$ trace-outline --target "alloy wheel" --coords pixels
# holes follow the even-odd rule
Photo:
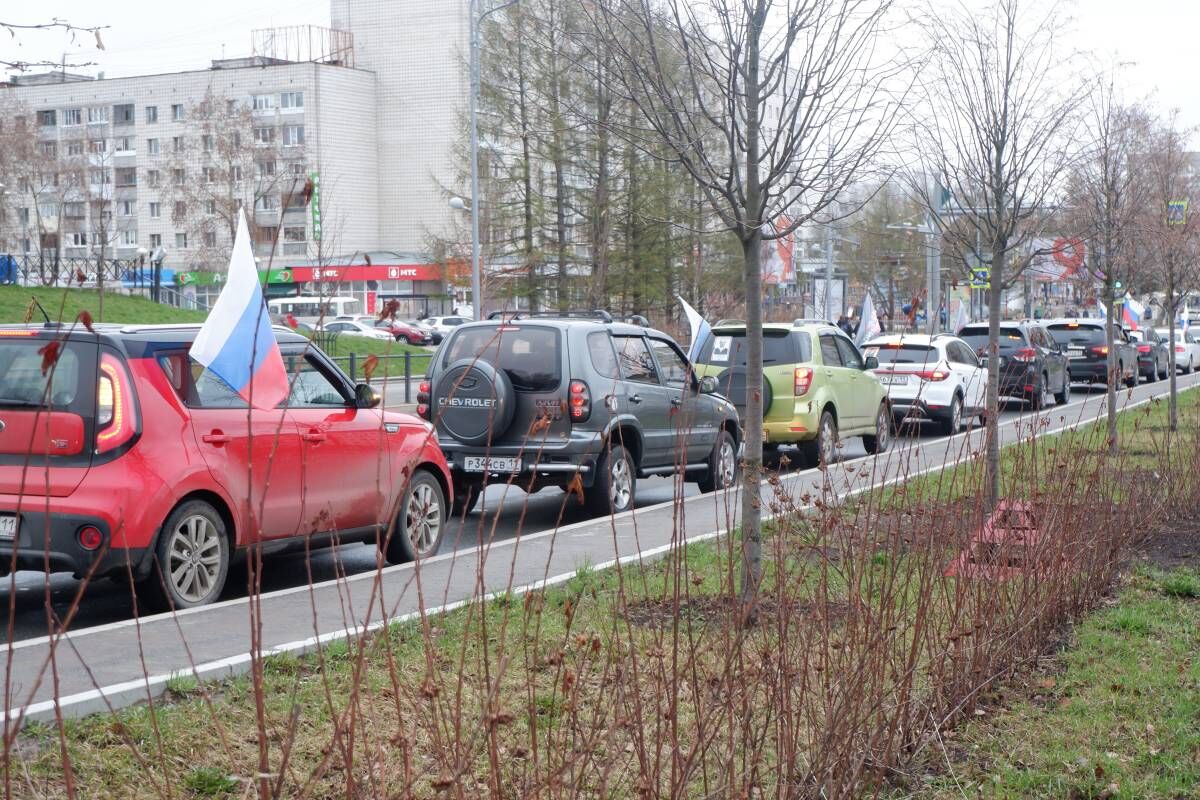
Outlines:
[[[441,512],[440,501],[431,485],[420,483],[414,487],[405,508],[405,531],[417,554],[424,555],[438,541],[441,523]]]
[[[616,511],[625,510],[631,501],[632,493],[632,476],[628,461],[622,458],[612,460],[610,471],[610,487],[609,494],[612,507]]]
[[[221,567],[221,535],[207,517],[198,514],[184,518],[172,531],[168,547],[168,572],[171,585],[178,595],[189,602],[198,603],[206,599],[212,592],[220,577]]]
[[[822,418],[819,436],[819,450],[821,459],[825,465],[833,464],[835,453],[835,445],[836,433],[832,417],[826,415]]]
[[[876,430],[876,442],[875,453],[882,453],[887,450],[890,445],[890,412],[883,408],[881,408],[877,415]]]
[[[727,437],[723,437],[718,457],[718,474],[720,483],[718,488],[727,488],[734,483],[736,471],[736,454],[732,443]]]
[[[950,433],[954,434],[959,432],[962,426],[962,408],[961,401],[956,397],[952,400],[950,412]]]

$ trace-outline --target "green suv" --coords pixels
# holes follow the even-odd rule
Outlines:
[[[890,446],[892,420],[885,389],[869,370],[878,365],[873,358],[865,358],[845,333],[831,324],[798,320],[794,323],[764,323],[763,367],[764,447],[772,449],[782,444],[797,444],[807,464],[832,463],[839,438],[861,436],[867,453],[881,453]],[[718,323],[696,359],[697,374],[716,377],[722,394],[734,401],[742,418],[745,414],[746,380],[746,326],[740,323]]]

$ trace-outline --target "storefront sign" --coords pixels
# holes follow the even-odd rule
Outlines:
[[[260,278],[269,284],[285,284],[312,281],[338,282],[343,281],[388,280],[413,281],[440,281],[442,276],[441,266],[434,264],[417,264],[413,265],[366,265],[317,267],[313,266],[300,266],[259,272]],[[181,285],[207,286],[221,284],[224,279],[224,272],[200,271],[191,271],[178,274],[178,280]]]

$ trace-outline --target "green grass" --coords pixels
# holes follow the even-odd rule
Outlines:
[[[1042,679],[1036,686],[1050,690],[1019,702],[991,717],[965,726],[954,752],[969,753],[968,760],[951,763],[953,772],[939,776],[918,797],[947,798],[965,796],[1005,798],[1195,798],[1200,781],[1200,602],[1178,590],[1182,585],[1194,590],[1200,583],[1200,573],[1182,570],[1169,574],[1143,567],[1130,578],[1115,606],[1091,616],[1076,628],[1072,645],[1058,657],[1059,675]]]

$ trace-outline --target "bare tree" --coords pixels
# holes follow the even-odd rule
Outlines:
[[[1147,201],[1139,207],[1142,218],[1140,229],[1145,250],[1154,266],[1162,293],[1161,306],[1167,318],[1169,350],[1169,424],[1171,432],[1178,429],[1175,333],[1176,318],[1200,275],[1197,259],[1200,254],[1200,222],[1189,208],[1190,197],[1196,194],[1197,181],[1186,145],[1196,131],[1181,128],[1177,112],[1171,112],[1163,122],[1154,128],[1141,169],[1147,181]]]
[[[1097,300],[1107,308],[1105,333],[1108,356],[1107,407],[1108,444],[1110,453],[1116,455],[1119,449],[1117,418],[1117,382],[1121,379],[1114,343],[1114,327],[1117,321],[1117,285],[1129,285],[1137,264],[1141,263],[1136,254],[1138,217],[1146,199],[1147,182],[1141,178],[1136,159],[1146,144],[1148,120],[1147,112],[1140,107],[1123,105],[1117,101],[1112,76],[1100,80],[1088,97],[1086,108],[1087,129],[1093,137],[1072,171],[1068,183],[1071,202],[1064,216],[1081,234],[1088,246],[1090,271],[1102,281],[1102,297]]]
[[[9,41],[17,39],[18,34],[25,35],[32,33],[55,31],[61,33],[73,44],[81,38],[92,38],[97,50],[105,50],[101,32],[109,26],[77,26],[66,20],[55,18],[48,22],[41,23],[21,24],[0,20],[0,31],[7,33]],[[62,69],[69,67],[75,68],[90,66],[93,62],[66,61],[65,56],[62,61],[35,60],[28,61],[6,57],[0,57],[0,68],[9,69],[19,72],[40,68],[55,67]]]
[[[998,345],[1002,290],[1013,285],[1036,256],[1035,242],[1054,224],[1062,178],[1071,162],[1066,140],[1076,124],[1074,115],[1085,93],[1072,82],[1054,45],[1062,27],[1056,3],[1044,14],[1034,15],[1022,0],[996,0],[983,12],[962,4],[953,9],[932,9],[925,15],[931,58],[920,76],[925,102],[916,114],[913,127],[923,165],[914,184],[936,227],[955,249],[987,261],[983,248],[990,250],[989,328],[986,445],[986,507],[991,508],[1000,496],[1000,451],[998,434]],[[953,199],[948,209],[945,204],[946,188]]]
[[[613,50],[613,77],[619,92],[637,108],[639,125],[625,133],[644,143],[660,143],[667,159],[685,170],[697,184],[723,228],[733,233],[741,244],[747,319],[747,387],[744,409],[745,447],[741,521],[743,548],[741,591],[744,618],[751,621],[761,576],[761,518],[759,484],[762,468],[762,280],[760,259],[764,241],[785,236],[831,209],[843,190],[872,162],[892,124],[890,82],[897,64],[881,57],[875,47],[891,4],[887,0],[614,0],[596,5],[591,13]],[[786,212],[790,224],[773,224]]]

